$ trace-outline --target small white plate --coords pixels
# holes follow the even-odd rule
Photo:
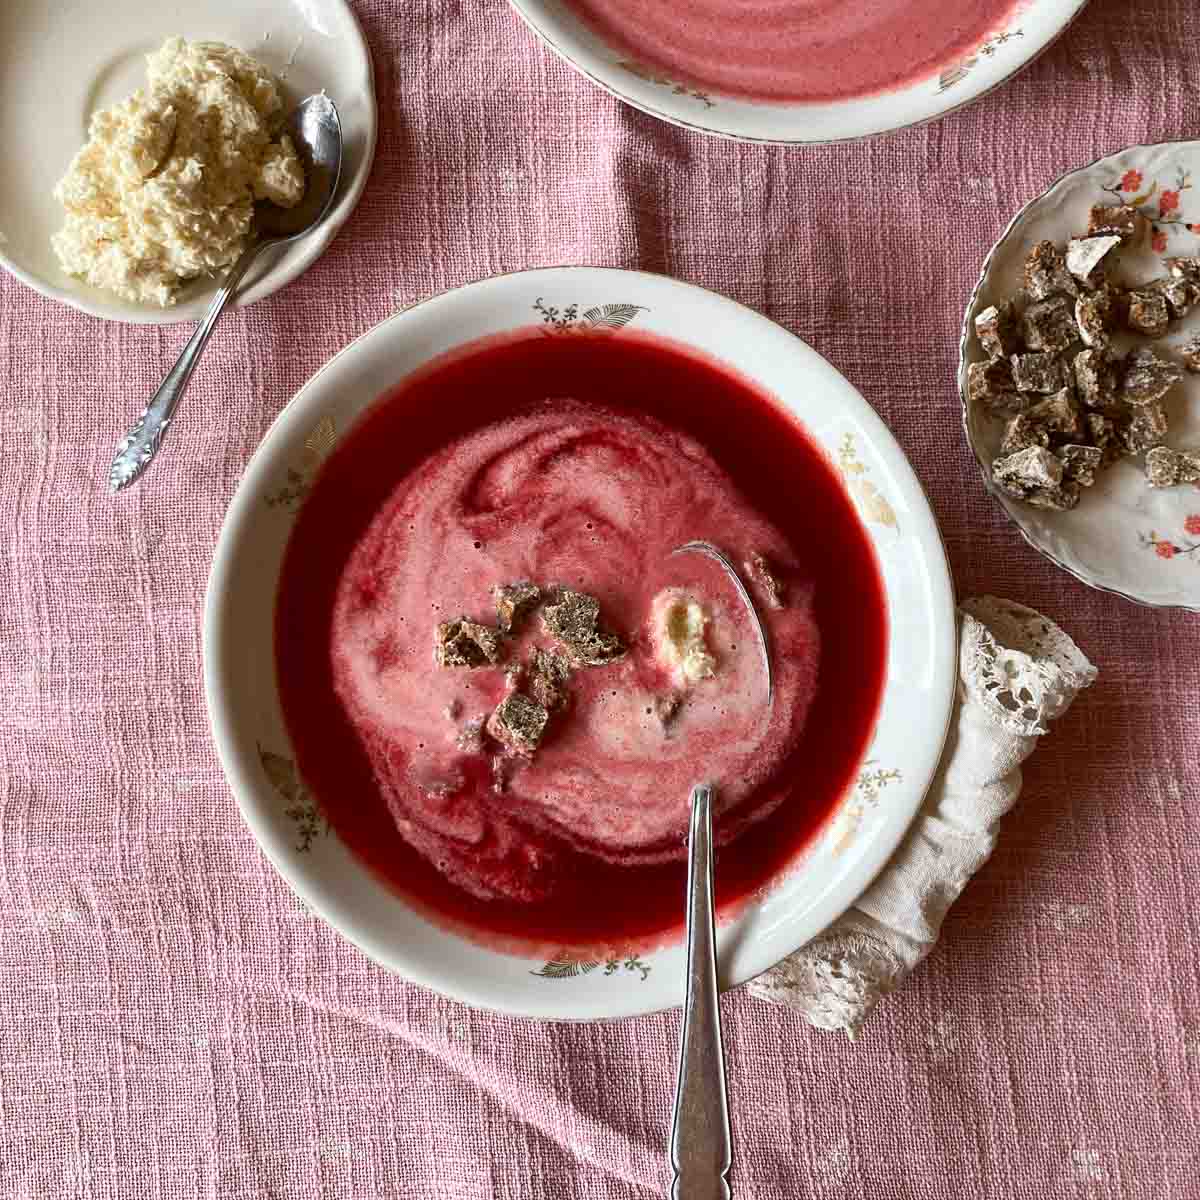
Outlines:
[[[997,29],[975,52],[910,85],[883,93],[824,103],[762,103],[724,96],[699,84],[645,68],[608,43],[578,17],[563,0],[510,0],[514,8],[545,44],[585,76],[620,99],[652,115],[699,132],[748,141],[779,143],[827,143],[863,137],[928,121],[963,106],[999,86],[1048,47],[1081,11],[1088,0],[1023,0],[1005,28]]]
[[[1148,488],[1140,460],[1122,460],[1100,474],[1095,485],[1085,490],[1077,508],[1069,512],[1038,511],[993,489],[988,468],[998,453],[1004,425],[967,404],[967,365],[985,358],[974,335],[973,320],[981,309],[1013,294],[1021,284],[1024,260],[1031,246],[1046,238],[1061,244],[1087,227],[1089,208],[1096,203],[1134,202],[1153,222],[1152,237],[1142,249],[1122,250],[1121,275],[1129,281],[1147,281],[1165,274],[1164,257],[1200,254],[1200,142],[1188,141],[1129,148],[1064,176],[1018,213],[988,256],[965,313],[960,346],[959,382],[966,434],[986,484],[1032,546],[1087,585],[1151,606],[1200,610],[1200,487],[1186,486],[1160,490]],[[1171,424],[1168,445],[1200,449],[1200,377],[1188,374],[1166,401]],[[1200,331],[1199,311],[1172,325],[1171,334],[1153,345],[1171,348]]]
[[[64,219],[52,191],[85,141],[92,113],[123,99],[145,84],[145,57],[170,37],[226,42],[250,53],[282,77],[290,102],[324,89],[338,106],[345,140],[345,164],[336,204],[319,230],[281,251],[268,252],[252,270],[235,300],[238,305],[253,303],[286,285],[316,261],[355,207],[364,189],[375,150],[377,122],[372,66],[368,49],[350,7],[342,0],[240,0],[235,4],[206,0],[104,0],[4,0],[0,5],[0,142],[14,167],[0,172],[0,266],[45,295],[101,318],[138,323],[169,323],[200,319],[220,281],[195,281],[172,308],[136,305],[76,280],[62,271],[49,241]]]
[[[380,963],[420,983],[478,1006],[534,1016],[588,1019],[641,1013],[680,1003],[685,959],[679,942],[635,959],[615,946],[605,961],[536,961],[487,949],[430,923],[381,883],[323,825],[299,778],[277,695],[273,635],[277,577],[297,508],[322,459],[371,404],[427,361],[468,342],[540,323],[539,303],[586,325],[604,304],[636,308],[635,327],[694,347],[756,383],[795,413],[841,471],[877,553],[886,590],[890,627],[887,682],[875,738],[859,780],[799,863],[718,932],[723,980],[730,986],[759,974],[822,930],[854,901],[887,860],[908,827],[938,763],[953,697],[956,668],[955,614],[947,565],[934,518],[912,469],[884,424],[854,388],[813,350],[771,321],[723,297],[653,274],[581,267],[544,269],[485,280],[435,298],[381,324],[331,360],[284,409],[247,468],[222,529],[209,582],[204,623],[205,682],[211,721],[224,770],[246,820],[268,856],[305,902]]]

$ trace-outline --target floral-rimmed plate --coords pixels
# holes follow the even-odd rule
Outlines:
[[[815,352],[771,321],[711,292],[650,274],[594,268],[552,268],[489,279],[434,298],[393,317],[338,354],[283,410],[243,475],[216,548],[206,601],[204,643],[206,693],[218,752],[243,815],[268,856],[306,904],[378,961],[408,978],[475,1005],[537,1017],[589,1019],[623,1016],[673,1006],[682,1000],[684,952],[678,941],[639,954],[619,944],[583,955],[551,946],[524,955],[487,948],[432,923],[384,884],[331,834],[298,773],[277,693],[272,639],[278,572],[296,514],[323,458],[374,401],[430,359],[481,338],[540,325],[548,337],[592,327],[618,339],[630,327],[673,339],[718,359],[772,394],[797,415],[840,471],[878,556],[889,610],[888,677],[872,745],[853,786],[804,856],[718,931],[723,982],[731,986],[757,975],[814,936],[853,902],[885,863],[912,820],[938,762],[953,698],[956,657],[955,618],[947,564],[932,514],[908,461],[880,419],[851,385]]]
[[[236,5],[210,0],[179,0],[167,5],[141,0],[5,0],[0,6],[0,139],[19,168],[0,173],[0,266],[43,295],[100,318],[144,324],[164,324],[200,319],[221,281],[199,278],[182,290],[178,303],[170,308],[134,304],[66,275],[49,243],[64,217],[52,191],[86,138],[92,113],[128,97],[146,82],[145,57],[173,35],[192,41],[222,41],[252,54],[280,77],[291,102],[324,89],[339,107],[345,150],[342,178],[332,209],[320,227],[285,249],[265,253],[240,286],[235,302],[239,307],[266,297],[299,276],[321,256],[355,208],[365,188],[375,152],[377,115],[371,56],[352,8],[345,0],[241,0]]]
[[[891,91],[826,102],[767,102],[731,97],[662,67],[651,68],[600,37],[564,0],[509,0],[518,14],[547,46],[587,78],[620,99],[652,115],[698,132],[745,141],[791,144],[840,142],[895,130],[935,119],[971,102],[998,87],[1044,51],[1080,13],[1088,0],[1025,0],[973,50],[914,81]]]
[[[1200,254],[1200,141],[1132,147],[1065,175],[1017,214],[988,256],[965,313],[960,346],[959,382],[965,432],[988,488],[1033,547],[1086,584],[1150,606],[1200,610],[1200,488],[1187,485],[1158,491],[1147,486],[1141,460],[1122,460],[1100,474],[1072,512],[1034,510],[998,492],[991,484],[989,466],[998,453],[1004,425],[969,405],[966,390],[968,364],[983,359],[972,325],[978,311],[1018,290],[1027,250],[1043,238],[1062,243],[1086,227],[1091,204],[1124,202],[1138,207],[1151,221],[1150,235],[1143,246],[1122,251],[1121,276],[1130,281],[1147,281],[1165,274],[1167,256]],[[1172,428],[1167,442],[1181,448],[1200,448],[1200,376],[1187,375],[1166,400]],[[1200,331],[1200,313],[1192,313],[1156,345],[1169,349]]]

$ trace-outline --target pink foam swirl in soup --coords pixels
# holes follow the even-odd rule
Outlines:
[[[887,610],[871,543],[830,460],[781,406],[717,363],[658,337],[635,333],[551,336],[529,329],[475,343],[426,365],[371,408],[330,454],[297,515],[280,576],[275,637],[280,697],[300,774],[343,843],[422,912],[488,944],[545,948],[649,944],[681,921],[689,792],[702,779],[717,784],[717,899],[722,911],[756,893],[805,847],[854,783],[878,713],[887,656]],[[446,668],[434,661],[436,625],[463,616],[495,626],[492,586],[522,579],[596,596],[604,625],[627,639],[628,653],[616,663],[574,671],[566,709],[553,714],[532,761],[510,760],[476,727],[506,696],[505,667],[555,644],[534,613],[519,625],[499,666]],[[787,592],[783,608],[761,608],[771,637],[776,689],[771,708],[751,621],[725,574],[708,559],[669,553],[692,538],[713,541],[740,564],[756,551],[770,559]],[[703,606],[715,674],[686,685],[649,628],[683,594]],[[656,702],[682,689],[686,702],[665,728]]]
[[[479,897],[537,898],[554,885],[553,863],[522,854],[530,827],[615,864],[636,865],[682,859],[689,790],[701,778],[718,780],[717,837],[726,843],[779,804],[781,791],[764,786],[799,739],[815,692],[821,641],[803,581],[793,588],[788,607],[771,616],[776,665],[774,704],[767,706],[764,670],[750,616],[717,565],[698,557],[671,557],[671,550],[697,536],[787,563],[790,554],[784,536],[747,505],[735,485],[696,441],[665,426],[559,400],[523,416],[487,427],[437,452],[400,484],[357,547],[339,590],[331,639],[338,692],[365,737],[381,789],[399,829],[452,880]],[[503,669],[435,669],[432,657],[434,625],[461,615],[493,623],[492,585],[523,579],[567,585],[598,597],[605,622],[630,640],[630,652],[618,663],[575,672],[569,711],[557,717],[532,762],[517,765],[501,795],[478,783],[485,757],[458,747],[463,724],[487,716],[506,691]],[[709,615],[708,645],[716,660],[715,675],[695,683],[667,733],[654,704],[677,686],[656,656],[649,629],[652,600],[668,586],[698,599]],[[534,617],[508,647],[508,661],[521,662],[532,645],[555,648]]]
[[[905,86],[964,59],[991,35],[1007,28],[1020,0],[957,0],[952,5],[932,0],[687,0],[567,0],[567,4],[638,69],[648,68],[675,81],[687,82],[715,93],[761,101],[790,102],[832,101],[879,93]]]

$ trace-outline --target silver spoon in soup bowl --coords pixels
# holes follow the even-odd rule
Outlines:
[[[686,989],[677,1086],[670,1144],[670,1160],[673,1176],[671,1200],[730,1200],[728,1176],[732,1158],[732,1137],[728,1109],[719,1002],[716,955],[712,809],[713,784],[698,784],[692,789],[686,898]],[[730,559],[718,548],[707,541],[692,541],[674,550],[671,556],[695,552],[718,562],[752,617],[765,672],[767,706],[773,702],[773,674],[766,628],[746,586]]]
[[[305,170],[305,192],[299,203],[289,210],[264,201],[256,204],[251,243],[230,270],[206,314],[159,389],[119,447],[109,472],[111,491],[118,492],[139,479],[156,454],[199,359],[218,320],[251,264],[268,247],[283,245],[304,236],[323,221],[332,206],[342,169],[343,141],[339,116],[334,102],[322,92],[303,100],[287,119],[283,130],[291,139]]]

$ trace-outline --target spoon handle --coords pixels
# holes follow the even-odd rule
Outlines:
[[[119,447],[110,469],[109,482],[111,491],[118,492],[136,481],[150,464],[157,452],[195,367],[216,323],[251,263],[266,243],[256,241],[240,256],[216,294],[206,314],[182,352],[178,360]]]
[[[727,1104],[716,969],[712,845],[711,785],[698,785],[692,790],[687,897],[687,986],[670,1154],[674,1177],[671,1192],[672,1200],[729,1200],[731,1192],[727,1178],[731,1163],[731,1134]]]

